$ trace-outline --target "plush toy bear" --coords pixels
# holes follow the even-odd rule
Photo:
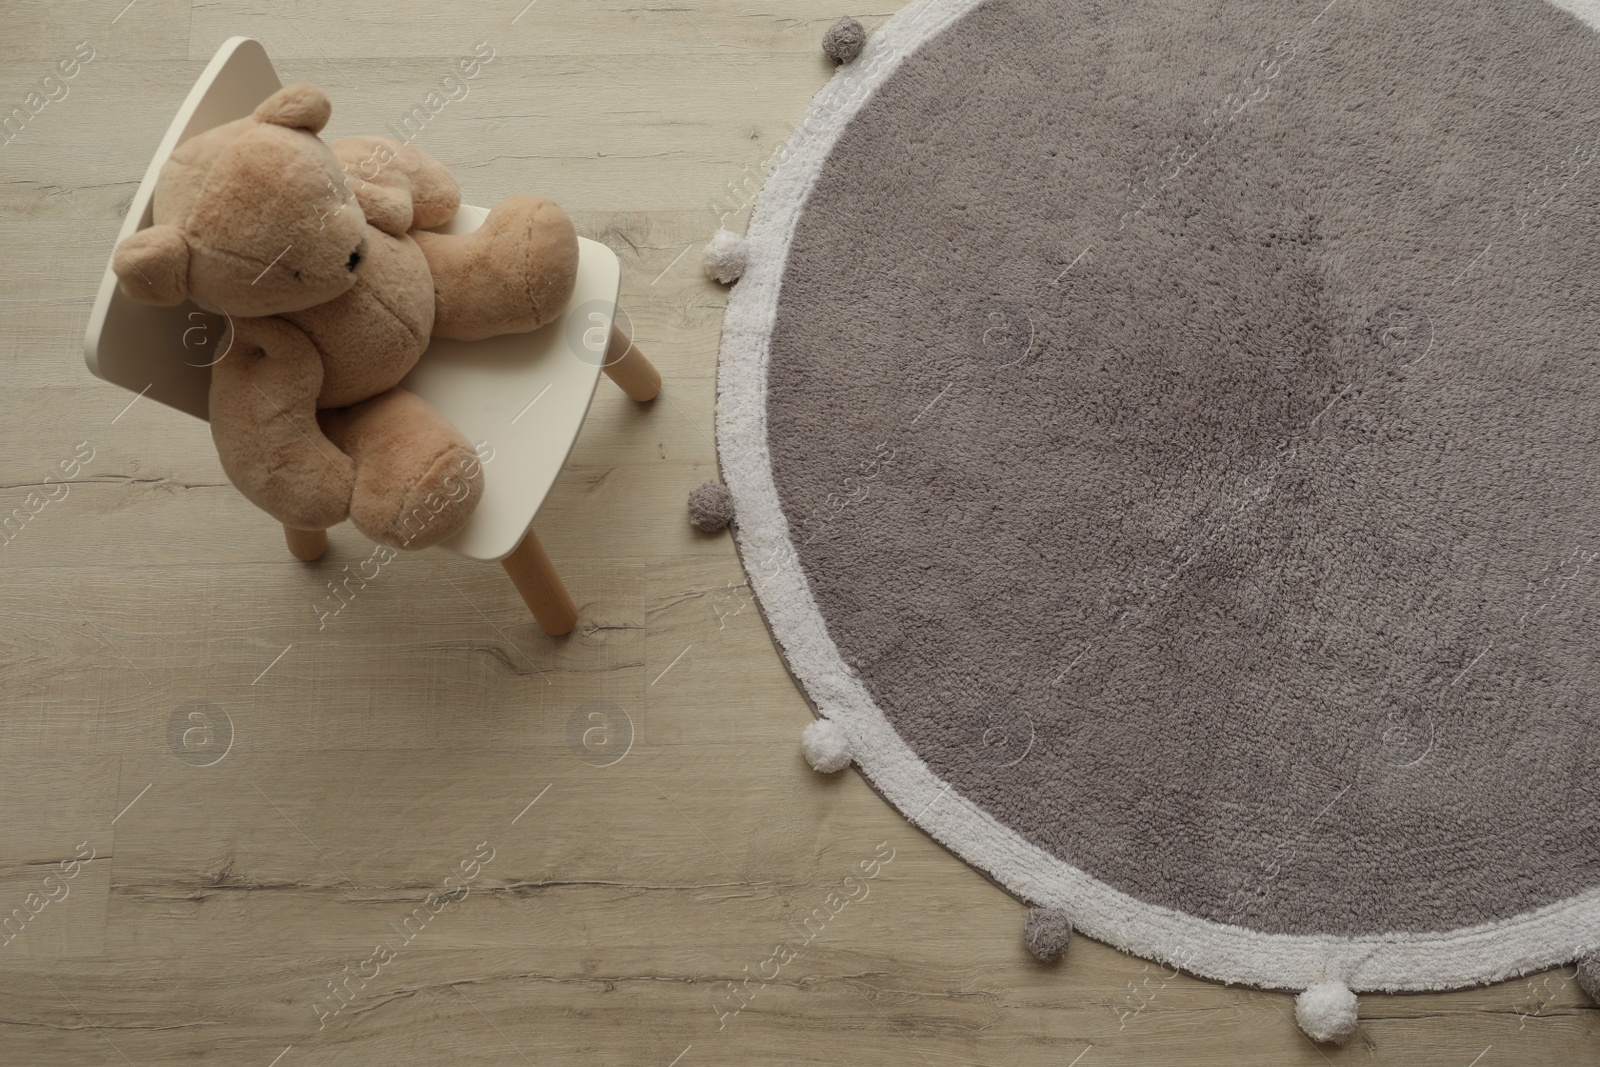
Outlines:
[[[445,236],[426,231],[451,219],[460,204],[459,188],[442,163],[390,137],[355,136],[325,144],[318,135],[330,118],[331,102],[318,87],[300,82],[275,92],[249,116],[206,131],[181,144],[162,168],[153,197],[153,224],[122,241],[114,261],[122,291],[140,302],[170,307],[188,300],[229,317],[233,334],[218,346],[227,352],[211,369],[209,424],[226,474],[247,498],[292,529],[320,530],[349,518],[363,534],[392,547],[422,548],[459,531],[482,495],[483,470],[464,436],[424,399],[396,387],[435,337],[471,340],[536,329],[560,315],[574,290],[579,254],[574,224],[553,201],[532,195],[502,200],[471,236]]]

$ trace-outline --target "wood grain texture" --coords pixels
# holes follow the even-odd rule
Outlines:
[[[716,348],[725,291],[700,276],[698,247],[724,221],[738,229],[769,160],[831,69],[818,46],[836,6],[732,0],[644,8],[605,0],[446,5],[411,0],[50,3],[16,0],[0,9],[0,91],[13,107],[80,40],[97,55],[0,154],[0,356],[6,372],[0,514],[22,506],[82,441],[95,458],[0,549],[0,917],[24,905],[85,842],[95,856],[0,949],[0,1063],[38,1065],[673,1064],[1420,1064],[1450,1067],[1596,1062],[1600,1015],[1563,971],[1457,994],[1363,997],[1361,1033],[1346,1049],[1316,1049],[1293,1026],[1291,997],[1198,982],[1080,939],[1059,966],[1037,965],[1020,943],[1024,908],[907,824],[852,771],[824,779],[804,768],[796,742],[810,714],[771,645],[727,536],[700,536],[686,522],[687,491],[717,473],[712,437]],[[479,41],[496,50],[470,94],[433,117],[418,142],[454,168],[473,203],[524,190],[552,196],[622,257],[628,329],[665,376],[661,398],[645,408],[603,388],[570,463],[539,517],[540,534],[580,609],[577,630],[559,641],[543,635],[500,570],[435,551],[400,556],[345,602],[328,590],[373,549],[344,525],[315,564],[288,559],[279,527],[228,487],[203,424],[90,379],[79,355],[89,306],[122,213],[169,118],[215,46],[236,32],[262,38],[286,78],[321,82],[336,98],[331,135],[380,129],[404,115]],[[809,917],[875,849],[894,850],[868,890],[819,928]],[[783,942],[799,947],[773,979],[734,991]],[[458,874],[480,848],[493,854],[468,884]],[[876,26],[890,11],[851,12]]]

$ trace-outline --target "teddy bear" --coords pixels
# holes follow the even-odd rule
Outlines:
[[[319,531],[348,519],[367,537],[395,548],[421,548],[447,539],[463,526],[483,493],[483,470],[471,443],[425,399],[397,387],[435,337],[468,340],[537,329],[561,315],[575,288],[579,255],[576,228],[557,204],[541,196],[517,195],[498,202],[472,235],[430,233],[457,213],[460,190],[445,166],[416,147],[385,136],[350,136],[327,144],[319,135],[331,116],[331,101],[317,86],[299,82],[278,90],[247,116],[195,135],[178,146],[159,173],[152,200],[152,224],[122,241],[113,260],[121,289],[134,300],[165,307],[190,301],[229,320],[223,355],[211,368],[208,418],[223,469],[243,495],[292,530]]]

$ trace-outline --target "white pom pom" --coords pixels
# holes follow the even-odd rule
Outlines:
[[[749,253],[747,239],[743,236],[721,228],[707,243],[704,249],[702,260],[707,275],[724,284],[731,284],[740,278],[748,265]]]
[[[818,772],[831,773],[841,770],[851,762],[851,753],[849,739],[841,726],[832,720],[820,719],[807,726],[802,735],[802,751],[809,764]]]
[[[1326,981],[1306,989],[1296,999],[1295,1006],[1296,1022],[1313,1041],[1342,1044],[1355,1032],[1358,1019],[1358,1000],[1355,994],[1340,982]]]

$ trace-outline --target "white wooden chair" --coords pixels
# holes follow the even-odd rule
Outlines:
[[[487,442],[493,454],[485,466],[485,492],[465,528],[442,546],[472,559],[501,562],[542,628],[551,635],[567,634],[576,624],[577,609],[531,527],[534,517],[565,462],[583,424],[602,368],[634,401],[650,401],[660,390],[660,375],[615,322],[620,281],[618,257],[604,245],[580,237],[580,263],[574,296],[560,319],[536,331],[473,342],[436,340],[401,385],[431,401],[476,446]],[[226,322],[192,304],[165,309],[139,304],[122,294],[109,261],[91,315],[85,342],[86,363],[95,376],[205,420],[211,365],[226,354],[210,355],[225,333]],[[249,37],[228,39],[209,63],[167,131],[135,195],[117,240],[151,224],[151,198],[161,167],[178,144],[197,133],[248,114],[282,85],[262,45]],[[327,548],[327,532],[284,529],[291,553],[305,562],[320,558]],[[464,204],[442,232],[467,233],[480,226],[487,210]]]

